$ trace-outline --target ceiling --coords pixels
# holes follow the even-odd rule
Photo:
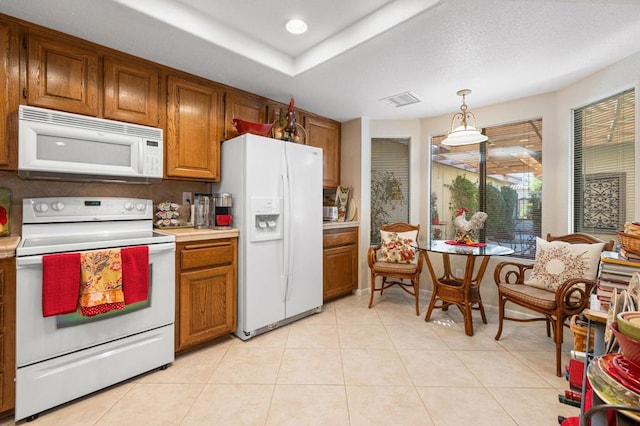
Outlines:
[[[640,50],[640,1],[631,0],[306,0],[58,0],[54,3],[44,0],[0,0],[0,12],[67,33],[285,103],[293,96],[298,107],[342,121],[360,117],[376,119],[415,119],[451,113],[457,110],[461,100],[455,94],[458,89],[469,88],[474,92],[466,98],[469,109],[556,90]],[[305,35],[293,36],[284,31],[284,22],[291,17],[302,17],[308,22],[309,30]],[[422,101],[402,107],[393,106],[379,99],[410,91]]]

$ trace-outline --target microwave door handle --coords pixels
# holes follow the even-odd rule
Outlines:
[[[145,142],[143,138],[142,143],[137,143],[138,149],[138,164],[137,171],[140,175],[144,174],[144,154]]]

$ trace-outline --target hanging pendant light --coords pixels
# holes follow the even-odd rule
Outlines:
[[[474,144],[486,141],[488,137],[482,134],[481,131],[476,128],[476,119],[473,113],[467,111],[467,106],[465,102],[466,96],[471,93],[471,89],[461,89],[456,94],[463,97],[462,104],[460,107],[460,112],[453,115],[451,122],[450,131],[446,139],[442,140],[442,144],[450,146],[456,146]],[[472,124],[467,121],[472,119]],[[456,120],[459,124],[455,127]]]

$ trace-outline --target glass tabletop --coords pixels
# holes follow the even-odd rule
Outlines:
[[[493,244],[487,244],[484,246],[480,247],[464,245],[456,245],[447,243],[448,240],[432,240],[428,246],[420,247],[423,249],[433,252],[452,254],[480,256],[489,256],[510,255],[514,253],[514,250],[510,248]]]

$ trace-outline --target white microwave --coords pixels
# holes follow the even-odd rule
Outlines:
[[[52,110],[21,105],[19,109],[18,164],[18,174],[25,178],[38,178],[62,180],[114,181],[127,182],[149,182],[154,179],[161,179],[163,175],[163,129],[109,120]]]

